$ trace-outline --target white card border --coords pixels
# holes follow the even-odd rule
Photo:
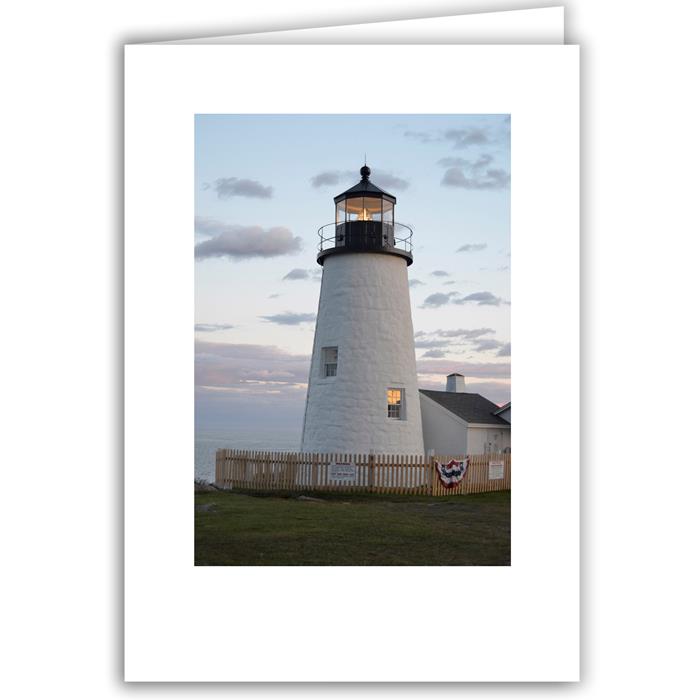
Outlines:
[[[126,47],[125,142],[126,247],[125,322],[125,674],[128,681],[569,681],[578,679],[579,612],[578,367],[578,48],[570,46],[160,46]],[[195,113],[512,113],[512,318],[514,427],[512,567],[407,567],[206,568],[192,566],[192,481],[193,463],[192,348],[193,298],[192,219],[193,117]],[[394,89],[369,82],[364,109],[332,89],[334,76],[357,68],[359,51],[364,65],[386,65]],[[462,604],[445,607],[444,593],[456,596]],[[337,590],[352,591],[338,606]]]

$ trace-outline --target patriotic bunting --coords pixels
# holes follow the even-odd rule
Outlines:
[[[469,463],[469,456],[466,459],[458,461],[453,459],[448,464],[442,464],[436,461],[436,467],[440,480],[445,488],[452,488],[458,485],[463,479],[466,474]]]

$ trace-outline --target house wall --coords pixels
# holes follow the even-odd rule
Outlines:
[[[510,450],[511,441],[510,438],[510,427],[506,426],[500,427],[477,427],[471,426],[468,428],[467,447],[467,453],[472,454],[501,453],[506,449]]]
[[[423,440],[426,452],[433,449],[437,455],[457,455],[466,454],[467,442],[467,424],[446,409],[422,394],[420,394],[420,403],[423,432]]]

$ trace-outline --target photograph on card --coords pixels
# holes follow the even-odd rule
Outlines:
[[[194,320],[195,510],[195,566],[340,565],[510,566],[511,415],[510,392],[510,114],[196,114],[195,119],[194,198],[195,316]]]

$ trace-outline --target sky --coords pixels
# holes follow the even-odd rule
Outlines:
[[[195,119],[195,408],[198,427],[257,427],[268,424],[273,411],[276,425],[301,429],[322,269],[316,262],[319,227],[334,221],[334,197],[360,180],[359,170],[365,160],[372,170],[371,181],[396,196],[395,220],[413,228],[413,263],[408,269],[420,388],[444,390],[446,374],[459,371],[466,376],[467,391],[480,393],[499,405],[510,400],[510,118],[500,115],[197,115]]]

